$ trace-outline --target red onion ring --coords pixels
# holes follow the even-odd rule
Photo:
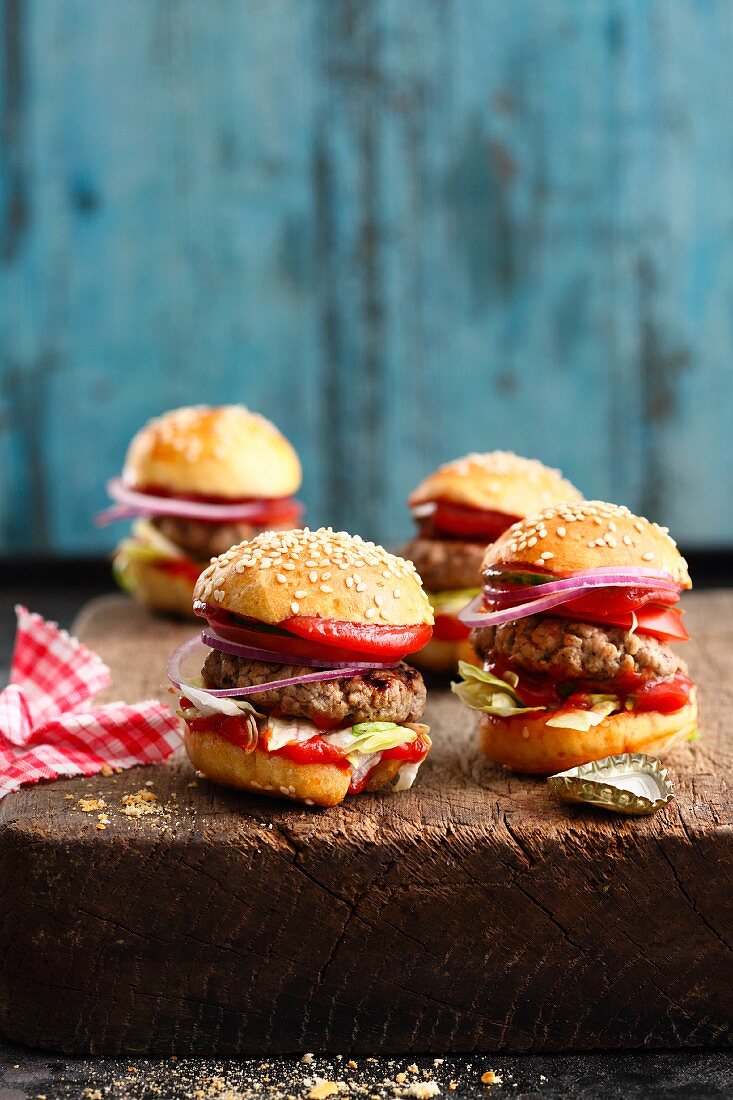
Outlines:
[[[236,697],[260,693],[275,689],[296,685],[301,683],[320,682],[350,677],[364,670],[355,666],[341,668],[325,670],[249,686],[225,689],[202,688],[210,695],[216,697]],[[185,694],[186,684],[181,671],[181,663],[196,647],[203,644],[201,636],[197,635],[193,638],[189,639],[176,649],[169,659],[167,666],[168,678],[175,688]]]
[[[532,596],[537,598],[563,591],[580,590],[597,587],[615,587],[624,586],[668,588],[679,594],[680,586],[669,573],[644,568],[624,569],[609,567],[580,571],[570,576],[559,578],[542,584],[524,586],[509,590],[498,588],[490,582],[485,586],[485,591],[491,594],[492,598],[515,597],[517,603],[521,603],[524,597]]]
[[[94,522],[96,526],[105,526],[116,521],[134,518],[140,514],[138,510],[130,507],[124,506],[119,504],[115,504],[103,510],[95,515]]]
[[[399,661],[386,662],[337,661],[284,653],[246,645],[231,641],[220,636],[211,626],[203,631],[201,637],[205,645],[231,655],[244,657],[248,659],[272,663],[334,669],[340,667],[357,668],[365,670],[395,668]]]
[[[591,589],[621,587],[662,588],[678,596],[680,589],[670,576],[643,570],[623,572],[618,570],[603,570],[603,576],[599,576],[600,570],[594,570],[537,586],[526,586],[511,593],[489,586],[460,612],[458,617],[467,627],[496,626],[550,610],[574,599]],[[487,596],[497,602],[502,601],[506,606],[490,612],[476,610]],[[665,576],[665,581],[658,580],[659,576]],[[530,593],[534,598],[525,599]],[[508,602],[513,598],[520,602]]]
[[[107,483],[107,490],[111,498],[121,505],[135,511],[128,514],[147,515],[167,515],[207,522],[234,522],[252,520],[256,522],[259,517],[266,513],[272,500],[266,499],[244,503],[222,504],[213,504],[197,501],[188,501],[181,498],[158,496],[137,491],[128,486],[122,478],[114,478]],[[298,507],[302,514],[302,506],[299,502],[293,501]]]
[[[564,603],[568,602],[568,592],[560,592],[540,600],[531,601],[492,612],[480,612],[476,610],[484,599],[483,593],[476,597],[464,608],[458,613],[458,618],[468,627],[496,626],[549,610]]]

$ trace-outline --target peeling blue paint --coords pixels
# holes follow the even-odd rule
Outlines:
[[[573,0],[293,0],[150,3],[0,2],[0,378],[0,552],[96,553],[108,549],[117,532],[92,528],[89,517],[104,503],[104,481],[119,469],[128,438],[146,417],[176,403],[243,401],[277,421],[302,452],[310,521],[333,522],[391,542],[408,532],[403,498],[428,468],[463,451],[507,446],[560,466],[587,492],[649,510],[691,546],[733,542],[733,121],[733,7],[725,0],[598,0],[581,6]]]

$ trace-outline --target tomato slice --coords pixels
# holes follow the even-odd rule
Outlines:
[[[166,559],[152,564],[161,571],[173,576],[180,576],[186,578],[194,586],[204,566],[200,567],[194,563],[188,560],[178,559]]]
[[[448,614],[437,613],[435,617],[433,636],[436,640],[445,641],[459,641],[464,640],[470,636],[470,629],[462,621],[455,617]]]
[[[638,632],[663,640],[685,641],[689,640],[689,635],[682,621],[682,610],[675,608],[666,608],[651,604],[640,607],[634,611],[611,611],[607,613],[579,611],[569,604],[556,609],[559,614],[570,619],[594,622],[604,626],[615,626],[629,630],[633,627],[633,616],[636,616]]]
[[[254,620],[249,620],[206,606],[204,612],[196,609],[198,614],[203,614],[221,637],[240,644],[281,653],[284,658],[299,657],[309,657],[338,662],[342,662],[350,657],[357,661],[363,658],[363,654],[317,643]]]
[[[311,616],[296,616],[280,622],[279,626],[290,633],[314,642],[319,642],[343,651],[347,650],[353,653],[374,654],[386,660],[396,659],[422,648],[429,641],[433,631],[432,626],[427,624],[406,625],[378,624],[357,624]]]
[[[319,735],[315,735],[306,741],[294,741],[275,750],[271,750],[271,755],[280,756],[300,764],[330,764],[335,765],[343,770],[348,770],[352,767],[344,752],[323,739]]]
[[[356,624],[312,617],[298,616],[286,620],[275,626],[239,616],[196,600],[193,608],[197,614],[207,619],[222,637],[239,644],[277,651],[285,657],[302,656],[342,662],[351,658],[357,662],[373,655],[386,662],[399,659],[406,654],[422,648],[431,637],[432,627],[428,625],[405,626]]]
[[[436,501],[434,509],[426,518],[431,526],[437,531],[467,539],[475,539],[491,543],[520,517],[496,511],[478,509],[445,501]]]
[[[381,751],[381,760],[390,759],[397,759],[406,762],[417,762],[423,760],[431,747],[431,743],[419,736],[414,741],[405,743],[386,750]]]
[[[661,713],[671,713],[680,709],[689,703],[693,685],[691,680],[682,672],[678,672],[670,679],[658,679],[648,680],[639,687],[629,698],[635,711],[653,711]]]

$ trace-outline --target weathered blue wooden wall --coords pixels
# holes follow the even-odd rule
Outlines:
[[[0,355],[2,360],[0,552],[105,550],[117,532],[94,530],[89,517],[104,501],[104,480],[119,469],[128,437],[148,415],[184,402],[241,400],[274,417],[302,452],[309,515],[392,541],[409,528],[402,503],[412,483],[437,462],[471,449],[512,448],[561,466],[588,494],[622,500],[668,523],[689,546],[733,543],[733,1],[710,0],[103,0],[1,0]]]

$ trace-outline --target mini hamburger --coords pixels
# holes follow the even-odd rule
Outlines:
[[[383,788],[408,789],[431,745],[427,727],[420,722],[427,697],[420,672],[403,663],[403,657],[426,643],[432,630],[433,614],[413,565],[374,544],[332,529],[264,533],[227,551],[211,563],[195,583],[194,610],[205,622],[200,639],[194,638],[173,654],[168,673],[179,698],[179,713],[185,725],[185,746],[193,765],[215,782],[312,805],[333,806],[351,794]],[[198,657],[200,678],[187,678],[183,665]]]
[[[422,482],[411,495],[408,502],[418,527],[418,536],[403,548],[402,553],[413,561],[422,577],[435,613],[435,627],[430,644],[413,658],[420,667],[436,672],[454,672],[459,659],[474,660],[468,639],[469,631],[459,618],[457,613],[480,592],[480,570],[486,547],[521,517],[563,500],[571,502],[582,500],[581,494],[556,470],[509,452],[496,451],[482,454],[471,454],[442,466]]]
[[[630,752],[661,753],[675,742],[696,734],[696,689],[671,644],[689,639],[677,605],[682,591],[691,587],[687,566],[666,529],[633,514],[626,508],[599,501],[552,507],[515,524],[487,552],[482,565],[483,591],[460,616],[472,629],[471,640],[484,665],[480,668],[461,663],[461,681],[452,688],[468,706],[480,712],[479,727],[483,752],[491,761],[519,772],[547,774],[610,755]]]
[[[112,559],[118,583],[150,609],[191,616],[193,585],[207,562],[231,546],[266,529],[287,529],[299,524],[303,509],[293,495],[301,485],[301,466],[292,446],[269,420],[238,405],[215,407],[200,406],[177,409],[150,421],[131,441],[122,476],[109,482],[107,490],[116,504],[98,517],[100,523],[135,517],[132,535],[121,543]]]

